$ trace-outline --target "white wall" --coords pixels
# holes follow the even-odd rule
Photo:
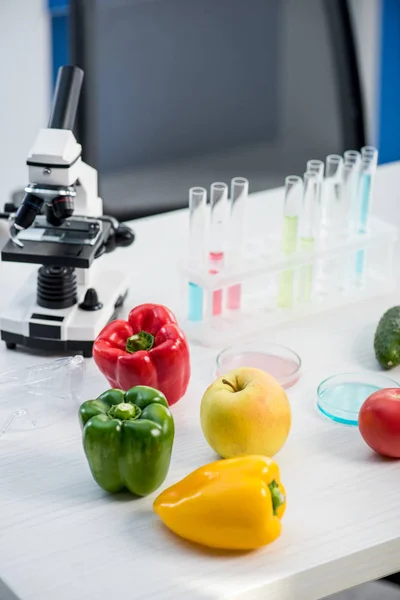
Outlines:
[[[362,85],[364,97],[366,133],[368,143],[377,145],[378,141],[379,105],[379,88],[380,56],[381,6],[381,0],[350,0],[350,6],[356,43]]]
[[[34,141],[40,127],[47,125],[51,88],[50,73],[50,33],[46,0],[0,0],[0,175],[1,194],[0,201],[0,212],[12,191],[27,184],[27,168],[25,164],[27,154]]]

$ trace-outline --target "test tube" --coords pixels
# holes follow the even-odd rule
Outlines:
[[[370,211],[373,197],[373,185],[377,162],[377,152],[375,148],[370,152],[362,148],[362,159],[360,169],[360,175],[358,191],[358,208],[357,227],[358,233],[363,234],[368,233]],[[356,274],[359,281],[362,281],[365,273],[366,262],[365,251],[361,249],[356,253]]]
[[[242,177],[236,177],[231,180],[230,209],[229,232],[229,239],[228,258],[230,263],[233,264],[241,257],[243,250],[243,236],[246,208],[248,196],[249,183],[247,179]],[[241,283],[229,287],[227,291],[227,309],[234,310],[240,309],[241,303]]]
[[[312,160],[307,161],[306,170],[306,172],[314,172],[319,176],[320,180],[322,180],[324,176],[324,172],[325,166],[323,161],[315,159],[310,159]]]
[[[348,150],[344,152],[344,162],[350,164],[356,164],[360,163],[361,159],[361,153],[355,150]]]
[[[374,165],[376,167],[378,159],[378,151],[376,147],[372,146],[364,146],[361,150],[361,156],[363,160],[370,160]]]
[[[307,171],[304,175],[304,185],[302,211],[300,221],[300,247],[301,251],[312,254],[315,246],[316,224],[316,219],[318,207],[318,192],[319,178],[317,173]],[[313,283],[313,266],[311,262],[300,267],[298,298],[299,303],[309,302],[311,299]]]
[[[360,201],[359,206],[360,209],[358,223],[358,231],[361,233],[366,233],[368,229],[368,225],[373,193],[373,184],[377,161],[377,155],[369,155],[362,158],[360,169],[359,196]]]
[[[297,248],[299,218],[301,210],[303,197],[303,181],[301,177],[292,175],[285,178],[285,184],[284,210],[283,221],[282,244],[282,252],[284,256],[289,256],[295,253]],[[293,293],[295,273],[293,269],[288,269],[281,272],[279,279],[278,296],[278,306],[282,308],[288,308],[292,306],[293,302]]]
[[[328,230],[336,229],[340,229],[343,224],[341,220],[341,216],[343,211],[342,207],[343,199],[343,183],[342,179],[343,159],[340,155],[333,154],[326,157],[326,174],[324,195],[325,203],[325,209],[323,214],[324,224]]]
[[[225,183],[219,182],[215,182],[211,184],[210,193],[210,213],[209,244],[208,255],[210,268],[209,273],[214,274],[218,274],[224,265],[225,231],[228,214],[228,187]],[[212,300],[212,313],[214,316],[222,314],[222,306],[223,294],[222,289],[213,291]]]
[[[357,200],[359,167],[358,162],[352,162],[352,159],[349,158],[344,161],[342,174],[343,178],[343,212],[342,214],[343,222],[347,224],[346,233],[350,234],[353,228],[354,216]]]
[[[189,254],[190,260],[195,268],[200,268],[203,262],[204,256],[204,248],[206,225],[206,210],[207,192],[205,188],[201,187],[194,187],[189,190]],[[193,282],[189,282],[188,287],[188,319],[191,321],[201,321],[203,317],[203,289]]]
[[[318,203],[315,224],[316,231],[316,235],[322,233],[322,223],[324,222],[324,218],[323,213],[325,209],[324,204],[323,188],[324,174],[325,166],[323,161],[315,159],[310,159],[312,160],[307,161],[306,172],[313,172],[317,174],[319,179],[318,188]]]

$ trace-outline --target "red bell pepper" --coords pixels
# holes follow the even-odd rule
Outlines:
[[[178,326],[176,318],[166,306],[151,304],[142,304],[132,309],[129,314],[128,321],[114,320],[103,328],[93,345],[93,357],[97,366],[107,379],[112,388],[119,388],[126,390],[138,385],[146,385],[159,390],[166,396],[169,405],[176,403],[186,392],[190,377],[190,359],[188,343],[184,334]]]

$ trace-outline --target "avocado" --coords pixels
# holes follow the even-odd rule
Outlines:
[[[391,307],[381,318],[376,329],[374,340],[374,347],[377,360],[384,369],[390,369],[396,366],[400,365],[400,306]]]

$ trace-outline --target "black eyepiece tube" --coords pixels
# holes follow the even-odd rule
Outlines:
[[[80,94],[84,73],[78,66],[64,66],[59,68],[53,100],[51,113],[48,128],[57,129],[67,129],[72,130],[74,125]]]

